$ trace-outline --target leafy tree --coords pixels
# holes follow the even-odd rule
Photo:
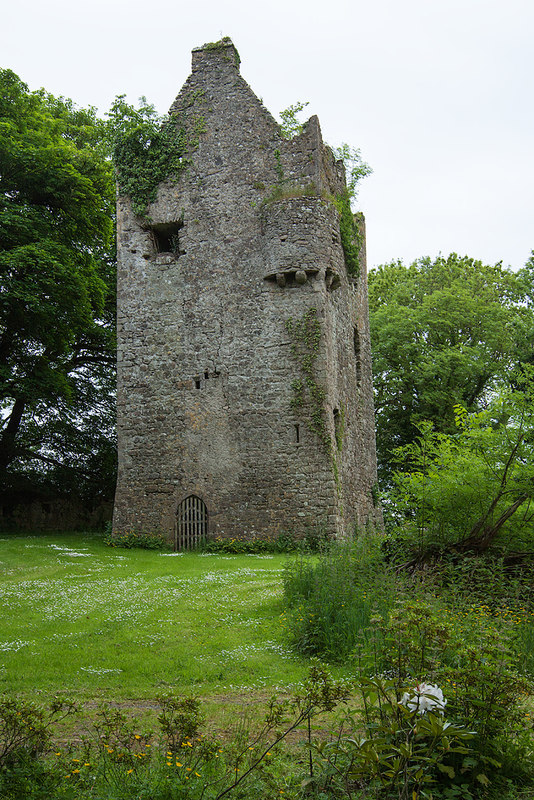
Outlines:
[[[413,441],[418,434],[418,425],[423,420],[430,420],[437,432],[452,433],[455,429],[454,405],[461,404],[470,412],[482,408],[497,389],[509,383],[511,369],[532,358],[534,327],[532,300],[534,281],[534,258],[521,271],[514,273],[500,264],[489,266],[473,259],[452,254],[433,260],[423,258],[407,266],[398,261],[380,267],[369,274],[369,295],[378,435],[377,444],[381,477],[387,483],[391,475],[391,455],[394,449]]]
[[[406,520],[411,542],[420,553],[446,549],[458,552],[484,552],[493,546],[505,552],[533,549],[532,524],[534,517],[534,384],[531,368],[526,368],[518,379],[520,386],[515,390],[509,390],[492,399],[485,410],[468,414],[464,407],[455,406],[456,434],[445,434],[435,431],[431,423],[425,422],[419,425],[419,436],[398,453],[405,469],[394,475],[393,501]]]
[[[113,239],[114,183],[106,136],[106,124],[97,118],[94,109],[76,109],[70,100],[54,97],[42,90],[32,92],[11,70],[1,70],[0,75],[0,339],[0,482],[4,490],[53,481],[77,487],[84,482],[92,487],[91,492],[109,493],[113,486],[114,453],[113,436],[114,322],[114,262]]]

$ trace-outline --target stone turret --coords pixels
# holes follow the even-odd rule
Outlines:
[[[189,546],[200,537],[256,537],[286,533],[301,536],[313,529],[340,536],[375,518],[372,490],[377,480],[363,221],[359,225],[359,252],[356,270],[347,255],[347,235],[340,230],[340,215],[346,195],[344,168],[322,141],[318,119],[312,116],[299,136],[289,140],[240,75],[238,51],[228,39],[193,50],[192,73],[170,109],[171,121],[187,134],[189,166],[176,179],[162,182],[145,218],[134,215],[127,196],[118,200],[118,420],[119,470],[113,529],[162,532],[179,547]]]

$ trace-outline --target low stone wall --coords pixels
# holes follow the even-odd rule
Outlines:
[[[55,531],[78,530],[96,530],[103,529],[106,523],[111,520],[113,503],[104,501],[93,505],[78,498],[57,497],[53,498],[5,498],[0,497],[0,531]]]

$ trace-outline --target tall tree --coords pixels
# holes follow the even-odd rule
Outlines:
[[[42,90],[32,92],[11,70],[1,70],[0,75],[0,481],[4,490],[22,483],[45,481],[53,475],[78,486],[87,480],[105,494],[106,490],[97,476],[104,467],[110,480],[113,470],[114,257],[113,248],[114,187],[113,172],[107,151],[105,123],[97,118],[94,109],[76,109],[69,100],[54,97]]]
[[[397,452],[406,471],[396,472],[391,499],[403,517],[403,538],[422,556],[441,551],[470,552],[481,553],[494,547],[508,554],[519,551],[531,557],[533,553],[532,523],[534,519],[534,387],[532,368],[525,366],[517,377],[518,389],[503,391],[492,399],[485,410],[469,414],[460,406],[455,407],[456,434],[451,435],[435,432],[429,422],[421,423],[418,439]]]
[[[459,403],[469,411],[480,409],[498,387],[507,384],[511,370],[522,362],[531,360],[534,337],[533,289],[534,258],[521,271],[514,273],[500,264],[489,266],[473,259],[453,254],[433,260],[423,258],[407,266],[398,261],[380,267],[369,274],[369,294],[378,434],[378,453],[381,476],[387,481],[391,473],[391,456],[395,448],[411,442],[418,434],[417,424],[429,419],[438,432],[451,433],[455,430],[454,406]]]

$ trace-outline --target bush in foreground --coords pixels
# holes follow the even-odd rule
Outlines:
[[[82,748],[53,749],[45,754],[43,741],[30,760],[33,733],[24,720],[25,704],[17,699],[0,704],[0,737],[8,728],[1,723],[6,715],[11,719],[13,708],[15,723],[8,730],[14,730],[21,743],[9,761],[0,766],[0,797],[4,800],[25,800],[29,798],[81,800],[96,798],[101,800],[220,800],[227,795],[248,800],[276,797],[280,795],[299,796],[298,784],[279,768],[280,745],[295,730],[307,727],[310,732],[312,719],[331,711],[348,697],[349,691],[345,683],[335,682],[323,666],[315,664],[297,696],[292,701],[271,699],[262,722],[257,730],[242,726],[230,741],[222,742],[209,733],[202,732],[204,720],[199,701],[195,698],[160,697],[159,732],[154,735],[118,708],[105,706],[97,713],[96,720]]]
[[[363,717],[349,717],[338,739],[320,750],[328,786],[336,785],[340,797],[349,797],[360,780],[380,798],[436,798],[511,797],[518,786],[534,784],[532,764],[533,742],[529,708],[534,689],[528,672],[531,662],[524,655],[529,622],[527,613],[505,603],[504,584],[497,604],[489,606],[468,593],[463,570],[457,588],[449,570],[445,589],[433,575],[396,576],[391,567],[383,561],[379,547],[365,547],[359,542],[336,544],[316,562],[299,559],[285,570],[285,597],[289,609],[283,615],[291,644],[302,654],[314,653],[334,661],[357,664],[357,685]],[[446,699],[442,715],[420,719],[403,708],[402,697],[424,685],[438,687]],[[508,588],[517,595],[516,584]]]

